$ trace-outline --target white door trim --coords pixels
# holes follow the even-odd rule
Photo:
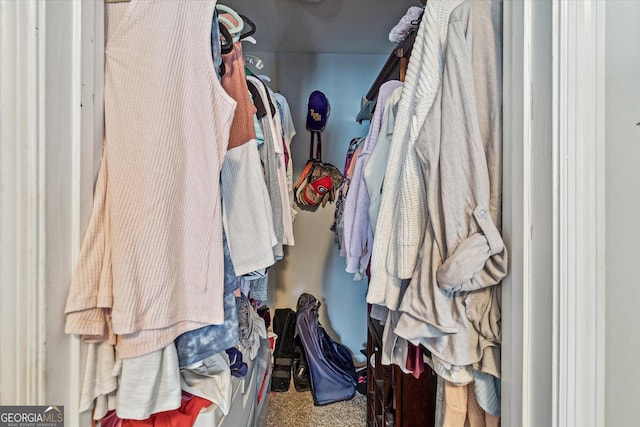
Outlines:
[[[0,371],[0,404],[36,404],[43,401],[45,390],[45,306],[45,269],[46,259],[44,187],[46,176],[44,121],[44,97],[45,51],[43,3],[35,0],[0,2],[0,96],[2,100],[0,112],[0,290],[2,294],[0,308],[0,339],[1,344]]]
[[[530,426],[532,414],[539,410],[531,394],[533,359],[551,351],[553,359],[552,384],[548,385],[552,403],[553,426],[573,426],[604,425],[604,356],[605,352],[604,305],[604,195],[604,3],[596,0],[553,2],[553,86],[553,97],[549,101],[553,119],[552,157],[553,167],[552,203],[553,221],[553,236],[535,236],[536,244],[548,248],[553,258],[553,324],[551,331],[542,331],[531,315],[531,291],[547,283],[531,283],[532,242],[531,191],[535,184],[531,180],[532,146],[550,142],[532,140],[534,125],[531,103],[536,81],[542,80],[535,72],[545,68],[532,63],[533,52],[532,46],[539,29],[533,27],[533,11],[538,5],[534,2],[504,2],[504,168],[503,231],[511,251],[510,273],[503,283],[503,377],[502,420],[504,426]],[[530,343],[533,335],[550,337],[553,349],[531,348]]]
[[[69,426],[87,425],[87,414],[78,414],[83,366],[83,350],[78,340],[64,335],[64,316],[60,309],[66,298],[72,268],[91,209],[96,157],[100,154],[102,141],[103,2],[47,2],[36,0],[0,1],[0,212],[0,385],[0,405],[56,404],[65,406],[65,420]]]
[[[502,421],[505,426],[528,426],[530,370],[532,353],[529,345],[531,333],[530,314],[530,282],[529,265],[531,249],[530,223],[531,153],[531,126],[532,106],[531,91],[532,65],[532,6],[530,2],[504,2],[503,55],[504,68],[503,79],[503,236],[510,250],[510,272],[503,282],[503,300],[502,395]]]
[[[596,0],[554,2],[553,51],[554,94],[553,99],[554,232],[553,253],[554,266],[553,349],[553,426],[579,426],[604,425],[604,313],[604,223],[604,26],[605,22],[604,3]]]
[[[95,179],[102,151],[104,128],[103,86],[104,82],[104,6],[102,1],[82,2],[73,3],[73,30],[72,34],[73,54],[71,59],[72,77],[71,82],[73,94],[72,127],[72,138],[70,150],[72,154],[71,193],[71,203],[72,265],[75,266],[80,251],[80,247],[93,205],[93,194]],[[72,410],[67,412],[71,425],[88,424],[89,413],[79,414],[79,406],[81,395],[81,383],[84,370],[84,354],[80,339],[74,335],[70,342],[70,369],[71,375],[70,386],[70,398]],[[68,289],[68,282],[63,288]]]

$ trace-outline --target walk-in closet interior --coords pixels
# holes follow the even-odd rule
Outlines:
[[[67,333],[81,336],[88,345],[81,404],[101,426],[307,426],[313,411],[326,411],[325,426],[496,426],[500,425],[501,282],[507,273],[507,249],[501,235],[502,145],[502,1],[496,0],[264,0],[187,1],[105,0],[104,147],[95,185],[93,209],[71,285],[65,311]],[[274,413],[275,404],[304,395],[308,405],[291,412]],[[336,409],[347,400],[359,410]]]

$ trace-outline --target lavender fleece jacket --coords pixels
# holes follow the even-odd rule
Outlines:
[[[378,95],[375,112],[370,125],[369,131],[355,164],[354,174],[351,180],[345,202],[343,217],[344,221],[344,243],[346,250],[346,272],[355,273],[366,268],[369,262],[373,240],[373,232],[369,218],[369,207],[370,197],[365,183],[364,172],[370,158],[376,146],[386,102],[396,88],[402,86],[402,82],[391,80],[381,85]]]

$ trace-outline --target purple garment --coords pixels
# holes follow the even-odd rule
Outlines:
[[[335,234],[334,240],[337,244],[340,251],[340,256],[347,256],[342,244],[343,242],[343,235],[344,227],[343,216],[344,204],[350,180],[348,173],[351,162],[358,146],[364,141],[365,137],[358,137],[352,139],[349,144],[344,164],[342,181],[337,190],[336,189],[337,196],[335,204],[334,219],[331,229]]]
[[[243,357],[242,352],[234,347],[225,350],[229,357],[230,363],[230,367],[231,375],[235,377],[241,378],[246,376],[248,369],[248,365],[243,361]]]
[[[375,112],[371,122],[368,134],[356,161],[353,177],[352,176],[345,202],[343,215],[344,221],[344,243],[346,250],[346,272],[355,273],[366,268],[370,260],[373,241],[373,233],[368,214],[370,199],[364,179],[364,170],[375,147],[380,130],[384,107],[388,98],[396,88],[402,86],[401,81],[391,80],[381,85],[378,95]]]

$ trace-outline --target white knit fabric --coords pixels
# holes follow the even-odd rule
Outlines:
[[[105,134],[104,153],[94,197],[94,207],[72,282],[65,311],[67,315],[66,332],[77,334],[90,341],[103,341],[118,334],[117,350],[120,358],[140,356],[165,347],[180,333],[208,324],[223,323],[223,250],[219,174],[228,141],[235,103],[220,86],[212,60],[210,36],[215,0],[182,2],[133,0],[128,3],[107,5],[108,38],[105,50]]]
[[[399,303],[400,284],[399,273],[410,270],[409,266],[415,265],[419,244],[422,238],[425,221],[423,208],[425,199],[424,188],[420,180],[420,167],[413,151],[413,146],[434,98],[442,77],[448,22],[452,10],[465,0],[428,0],[414,44],[406,75],[404,89],[401,97],[385,175],[378,221],[376,228],[371,263],[371,279],[367,295],[367,303],[387,305],[390,309],[396,309]],[[411,222],[403,222],[406,226],[399,228],[399,209],[406,210],[406,215],[411,215]],[[412,191],[399,194],[402,189],[400,185],[400,181],[413,184]]]
[[[221,183],[223,198],[223,222],[228,244],[235,273],[239,276],[268,267],[275,263],[273,248],[277,241],[273,225],[271,205],[264,178],[257,146],[255,139],[227,151],[221,173]]]
[[[423,11],[422,7],[415,6],[411,6],[397,24],[391,30],[389,34],[389,41],[395,43],[399,43],[403,41],[411,31],[415,29],[418,25],[413,23],[418,19]]]
[[[290,197],[292,190],[287,170],[284,147],[285,142],[283,137],[284,133],[280,116],[277,112],[273,119],[274,125],[273,129],[275,133],[274,137],[276,142],[276,152],[278,155],[278,174],[281,193],[281,200],[283,208],[283,224],[284,228],[283,243],[285,245],[293,246],[295,244],[293,231],[292,204]],[[277,105],[272,92],[270,88],[267,94],[273,105]],[[292,182],[292,174],[291,179]]]
[[[82,393],[79,407],[79,411],[83,412],[94,408],[93,417],[96,421],[103,418],[109,410],[114,410],[116,405],[116,393],[118,386],[118,378],[113,374],[113,370],[115,363],[115,351],[114,346],[106,342],[100,343],[92,343],[88,345],[87,356],[83,381]]]
[[[369,214],[372,228],[374,232],[377,224],[385,169],[388,161],[390,144],[393,136],[393,130],[395,126],[395,118],[397,114],[397,110],[403,87],[397,87],[387,101],[385,107],[380,132],[376,146],[364,171],[364,177],[368,193],[370,197]]]
[[[289,190],[289,198],[291,205],[291,216],[293,222],[297,213],[297,211],[294,206],[293,199],[294,201],[293,188],[293,166],[291,146],[292,139],[296,134],[294,123],[291,114],[288,102],[282,94],[275,92],[273,96],[275,100],[280,106],[282,109],[282,114],[281,118],[284,141],[286,147],[289,154],[288,161],[286,165],[287,169],[287,182]]]
[[[117,359],[112,373],[120,378],[116,398],[116,412],[119,418],[126,419],[144,420],[156,413],[180,408],[182,396],[180,371],[177,351],[175,346],[172,342],[164,348],[145,355],[126,359]]]

